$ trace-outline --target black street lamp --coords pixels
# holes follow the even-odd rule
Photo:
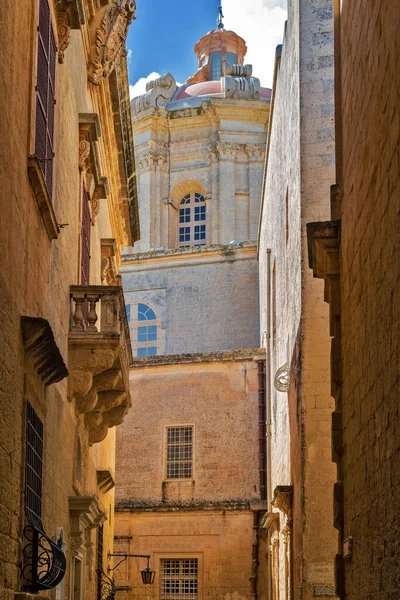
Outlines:
[[[150,555],[128,554],[116,553],[118,554],[111,554],[109,551],[108,558],[115,557],[122,557],[122,560],[117,563],[113,568],[107,567],[109,572],[114,570],[123,562],[129,557],[142,558],[147,558],[147,567],[141,571],[142,581],[144,585],[150,585],[154,583],[156,572],[152,570],[149,566]]]

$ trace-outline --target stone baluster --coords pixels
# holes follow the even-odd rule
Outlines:
[[[104,294],[101,298],[101,333],[120,333],[120,326],[119,303],[118,298],[116,294]]]
[[[86,328],[87,332],[95,333],[99,331],[98,330],[95,324],[98,319],[98,316],[96,312],[96,305],[99,300],[99,295],[87,295],[87,299],[89,303],[89,310],[87,318],[88,324]]]
[[[75,293],[73,297],[73,302],[75,303],[75,307],[73,315],[73,320],[74,324],[72,327],[72,331],[78,331],[80,332],[84,330],[83,323],[82,325],[83,320],[83,316],[82,305],[85,299],[84,292],[80,293]]]

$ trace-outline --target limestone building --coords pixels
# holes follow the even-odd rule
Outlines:
[[[336,585],[339,598],[354,600],[400,597],[399,506],[400,501],[399,362],[400,196],[399,158],[400,153],[399,100],[399,48],[397,36],[393,35],[400,25],[400,7],[388,0],[377,3],[370,1],[335,2],[336,174],[332,189],[330,213],[319,221],[311,218],[308,227],[309,263],[315,277],[324,279],[325,299],[329,304],[331,345],[330,385],[335,407],[332,417],[332,456],[336,466],[334,493],[334,522],[337,529]]]
[[[265,434],[264,353],[259,348],[258,314],[257,233],[270,94],[251,73],[251,66],[243,64],[246,48],[244,40],[221,25],[197,42],[198,72],[179,88],[170,73],[149,84],[146,94],[132,101],[133,129],[137,166],[141,240],[124,255],[121,270],[133,345],[134,362],[130,377],[136,403],[118,436],[116,519],[116,546],[120,552],[150,553],[157,576],[151,598],[238,598],[266,598],[266,577],[258,578],[258,539],[255,534],[265,507]],[[120,598],[149,597],[139,578],[139,563],[132,558],[116,575]]]
[[[332,496],[334,477],[330,445],[331,415],[334,405],[330,392],[329,321],[327,308],[323,303],[323,286],[311,276],[308,266],[306,225],[311,219],[329,219],[329,192],[335,176],[334,119],[334,67],[333,6],[331,0],[316,0],[312,3],[299,0],[288,0],[288,15],[283,44],[277,48],[267,152],[266,168],[259,235],[260,297],[260,322],[267,367],[267,473],[268,511],[262,523],[267,552],[271,559],[268,566],[271,599],[334,597],[334,559],[336,552],[336,537],[333,525]]]
[[[115,426],[121,423],[131,404],[128,369],[132,357],[125,306],[118,272],[122,247],[133,244],[139,235],[130,109],[124,41],[135,10],[134,2],[119,0],[38,0],[21,3],[6,0],[0,4],[0,36],[2,41],[0,119],[0,255],[0,366],[0,598],[26,600],[34,597],[81,600],[113,598],[113,584],[107,576],[107,553],[113,550]]]

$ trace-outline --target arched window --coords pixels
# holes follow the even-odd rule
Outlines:
[[[206,206],[204,197],[199,192],[193,192],[185,195],[180,202],[179,209],[178,240],[178,247],[184,247],[202,245],[206,245]]]
[[[127,313],[131,328],[131,335],[133,346],[134,354],[139,357],[152,356],[157,355],[159,346],[160,336],[159,328],[160,322],[154,310],[146,304],[140,302],[136,304],[131,304],[127,305]]]

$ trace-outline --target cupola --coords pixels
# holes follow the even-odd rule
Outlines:
[[[247,49],[245,40],[232,31],[225,29],[222,20],[223,17],[221,5],[219,11],[218,24],[217,28],[209,32],[199,40],[194,49],[198,59],[198,69],[196,73],[186,81],[190,84],[208,81],[214,81],[219,80],[223,74],[223,67],[224,63],[243,65],[244,58],[246,54]]]

